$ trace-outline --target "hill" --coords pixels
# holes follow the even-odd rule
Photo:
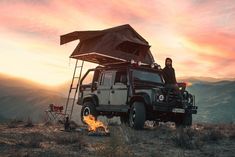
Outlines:
[[[12,77],[0,74],[0,108],[1,106],[0,115],[0,122],[5,121],[9,119],[25,119],[29,117],[36,121],[43,119],[43,115],[49,104],[54,103],[62,105],[65,104],[66,97],[68,90],[69,84],[68,82],[63,85],[56,87],[51,87],[40,85],[30,81]],[[204,78],[184,78],[187,80],[180,80],[193,83],[192,85],[188,87],[189,91],[196,96],[196,103],[199,107],[197,115],[194,115],[194,121],[197,122],[224,123],[228,123],[235,122],[235,96],[235,81],[225,81],[213,82],[218,79]],[[76,121],[80,121],[79,120],[80,107],[76,105],[74,115]]]
[[[235,114],[234,116],[235,110],[235,81],[221,81],[217,82],[196,82],[191,86],[187,89],[196,96],[196,103],[199,107],[198,112],[198,114],[194,116],[194,119],[199,122],[205,122],[222,123],[226,123],[235,122]]]
[[[0,115],[0,121],[5,121],[8,119],[25,119],[29,117],[36,121],[42,120],[44,116],[44,112],[47,108],[49,104],[53,103],[60,104],[64,104],[65,100],[64,96],[60,93],[49,89],[49,87],[41,85],[35,83],[30,81],[12,77],[0,74],[0,108],[1,106]]]

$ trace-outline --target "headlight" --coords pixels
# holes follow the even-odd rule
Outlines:
[[[192,103],[193,99],[192,101],[192,97],[188,97],[188,103]]]
[[[161,102],[162,101],[164,100],[164,95],[159,95],[158,98]]]

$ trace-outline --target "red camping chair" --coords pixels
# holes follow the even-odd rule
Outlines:
[[[44,111],[46,112],[47,121],[57,122],[59,121],[63,121],[65,116],[65,114],[63,112],[63,106],[52,104],[50,104],[48,110]]]

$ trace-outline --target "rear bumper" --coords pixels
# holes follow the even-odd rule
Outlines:
[[[153,110],[157,111],[166,112],[174,112],[174,109],[180,109],[184,110],[184,113],[197,114],[197,111],[198,107],[196,106],[188,106],[185,108],[184,108],[181,106],[173,104],[162,103],[158,103],[153,105]]]

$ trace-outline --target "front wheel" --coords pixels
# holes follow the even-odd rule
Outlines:
[[[146,110],[144,104],[145,103],[139,102],[134,102],[131,108],[129,115],[129,123],[130,127],[134,128],[135,129],[141,129],[145,126],[144,125],[146,118]]]
[[[84,103],[81,110],[81,119],[82,123],[86,124],[84,120],[84,116],[86,116],[91,115],[95,117],[96,120],[98,114],[97,113],[95,106],[91,101],[86,101],[88,102],[84,102]]]

